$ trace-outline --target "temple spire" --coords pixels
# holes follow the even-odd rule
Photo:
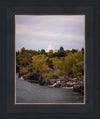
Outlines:
[[[51,44],[52,42],[52,36],[51,38]]]
[[[50,39],[50,42],[48,46],[47,52],[53,51],[54,53],[54,49],[52,41],[52,36]]]

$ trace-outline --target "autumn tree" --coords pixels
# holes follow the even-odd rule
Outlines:
[[[53,65],[55,69],[59,67],[59,65],[63,62],[61,60],[56,57],[52,58],[49,59],[53,62]]]
[[[48,72],[50,69],[46,63],[46,62],[48,58],[49,57],[47,57],[44,55],[36,55],[38,56],[33,56],[32,59],[33,59],[33,63],[32,64],[34,69],[38,72]]]
[[[61,65],[60,66],[60,70],[64,71],[63,72],[63,73],[68,74],[70,73],[75,74],[79,72],[83,73],[84,69],[83,63],[84,61],[84,56],[81,51],[79,51],[73,54],[69,54],[69,55],[65,57],[65,59]]]

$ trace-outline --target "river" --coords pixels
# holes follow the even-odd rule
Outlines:
[[[70,89],[58,88],[46,86],[43,86],[35,83],[31,83],[23,80],[23,79],[17,77],[17,74],[16,77],[16,103],[83,103],[84,101],[84,96],[78,93],[74,92]]]

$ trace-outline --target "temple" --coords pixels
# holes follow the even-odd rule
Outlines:
[[[48,47],[47,52],[53,52],[54,54],[55,50],[53,46],[52,39],[51,39],[49,44]]]

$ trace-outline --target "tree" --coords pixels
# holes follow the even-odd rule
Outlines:
[[[77,63],[77,67],[79,73],[80,71],[83,75],[84,73],[84,61],[79,61],[81,62]]]
[[[24,47],[20,49],[22,50],[19,52],[24,53],[25,52],[25,48]]]
[[[79,72],[84,73],[84,56],[81,51],[79,51],[73,54],[74,53],[72,53],[65,57],[65,59],[61,65],[60,64],[60,69],[66,74],[68,74],[73,73],[74,75]]]
[[[72,52],[70,50],[65,50],[65,56],[67,56]]]
[[[82,54],[84,54],[84,48],[81,49]]]
[[[45,54],[46,53],[44,49],[41,49],[41,54]]]
[[[53,65],[55,69],[59,67],[59,65],[63,62],[61,60],[56,57],[52,58],[49,59],[53,62]]]
[[[33,60],[32,65],[34,69],[38,72],[38,71],[42,71],[43,70],[44,72],[43,68],[44,66],[46,70],[47,65],[46,64],[47,59],[49,58],[43,55],[35,55],[37,56],[33,56],[32,59]]]
[[[49,68],[53,69],[53,63],[48,57],[47,61],[46,61]]]
[[[48,58],[51,58],[55,56],[55,54],[51,52],[50,52],[48,53],[47,54]]]
[[[16,56],[19,55],[19,51],[17,52],[16,50]]]
[[[78,50],[76,49],[72,49],[72,52],[73,54],[77,52]]]
[[[61,46],[57,53],[57,56],[60,57],[64,57],[65,55],[64,50],[65,49]]]
[[[63,51],[64,51],[64,49],[61,45],[60,50]]]
[[[17,69],[20,69],[27,66],[27,64],[28,66],[30,62],[28,56],[27,58],[24,54],[20,53],[20,54],[16,56],[16,65]]]

